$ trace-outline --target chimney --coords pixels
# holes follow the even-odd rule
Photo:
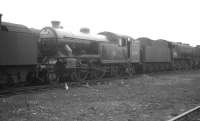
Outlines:
[[[51,21],[52,27],[56,29],[60,28],[60,21]]]
[[[81,33],[88,34],[90,33],[90,29],[88,28],[84,28],[86,27],[80,29],[80,31]]]

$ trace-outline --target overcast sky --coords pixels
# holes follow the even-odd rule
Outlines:
[[[0,11],[3,15],[3,21],[27,25],[26,26],[40,29],[46,26],[50,26],[50,20],[59,20],[64,28],[71,31],[78,31],[82,27],[86,27],[90,28],[91,32],[96,33],[103,31],[110,31],[123,34],[129,35],[134,38],[143,37],[148,37],[152,39],[165,39],[171,41],[178,41],[195,45],[200,44],[200,0],[2,0],[1,3]]]

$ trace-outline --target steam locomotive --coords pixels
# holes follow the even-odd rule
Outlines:
[[[107,75],[118,75],[120,70],[125,72],[128,66],[130,71],[134,63],[139,63],[139,49],[137,45],[137,41],[134,41],[131,37],[125,36],[120,36],[113,34],[115,37],[115,39],[109,39],[102,33],[98,35],[85,34],[81,33],[74,34],[67,32],[65,32],[58,28],[54,27],[46,27],[41,30],[40,35],[39,43],[40,43],[39,49],[41,53],[40,56],[41,63],[48,65],[47,70],[53,70],[48,73],[48,79],[54,82],[57,80],[61,80],[64,78],[70,78],[73,80],[80,82],[84,82],[87,80],[96,80],[101,78]],[[51,62],[53,66],[49,66]]]
[[[131,75],[142,72],[146,73],[170,70],[178,70],[200,68],[200,46],[194,47],[187,44],[177,43],[164,40],[153,40],[143,37],[136,39],[126,35],[123,35],[110,32],[102,32],[97,35],[94,35],[82,33],[73,33],[65,31],[59,26],[59,22],[55,21],[53,23],[53,27],[46,27],[41,30],[34,29],[21,25],[11,23],[3,22],[2,23],[0,18],[0,56],[1,54],[0,63],[0,85],[18,85],[31,84],[37,82],[44,82],[57,83],[61,81],[80,82],[84,82],[98,80],[106,76],[110,76]]]

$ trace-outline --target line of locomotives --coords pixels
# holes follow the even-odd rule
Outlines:
[[[113,33],[111,32],[102,32],[97,35],[78,33],[78,34],[67,32],[55,25],[52,27],[46,27],[40,30],[25,27],[27,26],[4,22],[0,22],[0,83],[1,87],[33,84],[37,82],[46,83],[57,83],[61,81],[78,82],[85,82],[98,80],[106,76],[111,76],[132,75],[136,73],[146,73],[171,70],[195,69],[200,67],[200,46],[193,47],[187,44],[171,42],[164,40],[153,40],[143,37],[144,38],[133,39],[132,37]]]

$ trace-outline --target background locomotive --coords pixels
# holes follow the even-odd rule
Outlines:
[[[30,75],[33,71],[38,63],[37,62],[37,41],[39,38],[39,31],[38,31],[34,29],[30,29],[23,25],[13,24],[14,23],[1,22],[0,20],[0,56],[1,54],[0,61],[0,85],[6,84],[9,85],[13,85],[17,83],[24,82],[27,80],[31,81],[32,80]]]
[[[131,75],[140,72],[146,73],[160,71],[199,68],[200,64],[200,46],[194,47],[186,44],[170,42],[165,40],[152,40],[146,37],[135,39],[129,36],[117,34],[110,32],[102,32],[97,35],[92,35],[88,33],[75,33],[67,32],[60,28],[59,22],[55,21],[53,23],[53,27],[46,27],[41,30],[27,28],[27,26],[3,22],[0,21],[0,56],[1,54],[0,63],[0,85],[17,85],[38,82],[47,82],[72,81],[85,82],[89,80],[98,80],[105,76],[118,76],[126,74]]]

